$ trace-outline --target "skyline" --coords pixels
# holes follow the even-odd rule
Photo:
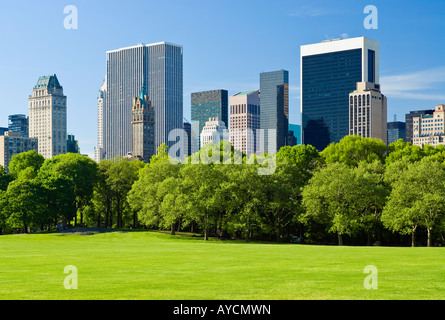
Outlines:
[[[173,42],[184,47],[184,117],[190,121],[190,96],[192,92],[223,89],[228,91],[230,96],[241,91],[259,89],[259,73],[284,69],[289,71],[289,123],[301,124],[299,89],[300,83],[300,46],[337,38],[367,37],[380,42],[380,82],[383,92],[388,98],[388,120],[392,121],[395,113],[398,121],[404,121],[404,115],[412,110],[433,109],[435,105],[445,102],[445,62],[443,58],[444,43],[440,41],[445,29],[441,21],[445,8],[444,1],[430,1],[419,5],[418,1],[393,1],[389,4],[382,1],[339,1],[334,5],[328,1],[312,1],[310,5],[302,1],[244,1],[240,3],[233,1],[212,2],[206,1],[172,1],[168,4],[151,1],[133,1],[128,3],[75,1],[56,4],[47,0],[38,3],[6,1],[0,15],[0,26],[5,31],[0,36],[4,49],[0,53],[0,92],[3,98],[0,104],[0,127],[7,126],[9,114],[28,114],[28,98],[39,76],[56,74],[63,86],[68,108],[68,133],[73,134],[79,142],[80,152],[94,158],[94,148],[97,143],[97,96],[106,74],[106,52],[142,43]],[[65,30],[63,23],[66,16],[62,11],[68,3],[78,7],[79,24],[77,30]],[[362,11],[368,3],[378,7],[378,30],[364,29],[363,22],[367,15]]]

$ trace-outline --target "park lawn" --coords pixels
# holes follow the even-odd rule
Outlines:
[[[181,235],[176,236],[155,232],[112,232],[90,235],[37,234],[0,236],[0,300],[7,300],[164,300],[327,300],[362,299],[367,300],[429,299],[440,300],[445,299],[445,248],[343,247],[264,243],[246,243],[242,241],[225,241],[213,239],[207,242],[199,238]],[[78,274],[78,290],[67,290],[64,286],[64,268],[69,265],[76,266]],[[378,289],[365,289],[364,280],[369,274],[364,272],[364,267],[374,265],[378,272]]]

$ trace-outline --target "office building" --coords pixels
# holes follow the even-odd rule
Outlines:
[[[29,117],[23,114],[16,114],[14,115],[9,115],[8,120],[8,131],[13,132],[19,132],[22,137],[29,137]]]
[[[301,107],[303,134],[301,143],[312,145],[320,151],[332,142],[338,142],[345,136],[349,134],[349,94],[355,90],[357,82],[379,83],[379,45],[377,41],[362,37],[355,38],[331,40],[320,43],[301,46],[301,55],[300,59],[301,73],[300,83],[301,87]]]
[[[427,144],[431,145],[435,147],[439,145],[445,145],[445,136],[444,121],[445,119],[444,112],[445,105],[441,104],[435,107],[433,114],[426,114],[415,117],[413,117],[413,145],[418,145],[416,146],[422,147]]]
[[[5,132],[4,135],[0,136],[0,165],[4,167],[4,168],[8,168],[10,162],[13,156],[17,154],[34,150],[38,153],[38,142],[36,138],[30,138],[21,136],[20,132]]]
[[[201,148],[210,143],[213,143],[219,145],[220,142],[224,139],[224,135],[226,131],[226,127],[224,122],[223,122],[217,117],[213,118],[210,118],[205,124],[200,136],[200,142]]]
[[[394,122],[389,122],[387,123],[387,127],[388,145],[401,139],[405,141],[406,141],[406,124],[405,122],[397,121],[392,121]]]
[[[367,82],[359,82],[355,91],[349,94],[349,135],[357,135],[366,138],[376,138],[381,140],[387,145],[387,98],[381,93],[379,84]]]
[[[185,147],[185,151],[184,153],[186,157],[192,156],[191,155],[191,124],[187,121],[185,122],[184,123],[183,128],[187,135],[187,139]]]
[[[264,72],[260,74],[260,101],[261,111],[260,120],[261,126],[260,128],[264,130],[264,150],[260,150],[263,152],[275,152],[287,144],[288,135],[289,117],[289,76],[288,71],[284,70],[278,70],[280,71]],[[269,130],[274,130],[276,142],[276,150],[269,150],[268,140],[269,141]]]
[[[104,157],[108,159],[118,156],[123,156],[132,151],[132,133],[131,126],[133,97],[137,97],[143,84],[147,84],[147,93],[155,111],[155,151],[163,142],[170,146],[176,142],[168,142],[168,136],[169,132],[183,127],[183,50],[182,46],[164,42],[150,44],[141,44],[131,47],[123,48],[107,52],[106,91],[103,112],[103,147]]]
[[[224,123],[227,128],[228,124],[228,90],[209,90],[211,91],[195,92],[191,94],[191,121],[199,123],[198,131],[192,138],[193,143],[199,147],[200,136],[206,122],[211,118],[217,118]]]
[[[76,153],[80,154],[80,150],[79,148],[78,141],[76,140],[74,135],[70,134],[68,134],[67,143],[67,153]]]
[[[132,156],[138,158],[147,163],[149,162],[153,155],[155,155],[155,111],[149,98],[147,92],[147,90],[144,83],[138,97],[133,97],[132,120]]]
[[[257,130],[260,129],[261,122],[260,113],[261,110],[260,105],[260,90],[252,90],[240,92],[230,97],[229,106],[229,131],[230,141],[235,149],[249,155],[258,151],[256,135],[257,137]]]
[[[42,154],[44,158],[50,159],[54,156],[67,153],[67,98],[63,93],[63,88],[60,84],[56,75],[39,77],[38,81],[33,89],[32,94],[29,98],[29,137],[38,139],[38,153]]]
[[[0,127],[0,136],[5,134],[5,132],[8,132],[8,128],[6,127]]]
[[[405,142],[409,142],[413,143],[413,121],[414,117],[420,117],[424,115],[431,115],[433,114],[435,110],[428,109],[430,110],[424,110],[410,111],[410,113],[405,115],[405,121],[406,127],[405,132]]]
[[[297,145],[301,145],[301,125],[291,124],[289,124],[289,131],[292,131],[294,136],[296,139],[296,143]]]

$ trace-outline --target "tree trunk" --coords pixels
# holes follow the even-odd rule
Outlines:
[[[204,240],[207,241],[208,241],[208,233],[207,228],[205,228],[204,233]]]
[[[174,221],[171,225],[171,235],[173,235],[174,237],[175,233],[175,224]]]
[[[415,247],[415,228],[413,228],[412,232],[411,243],[411,247]]]
[[[431,230],[429,227],[427,230],[427,247],[431,247]]]
[[[339,246],[343,246],[343,239],[342,234],[338,233],[338,244]]]

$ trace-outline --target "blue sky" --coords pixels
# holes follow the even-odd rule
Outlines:
[[[68,99],[68,132],[76,135],[82,153],[92,155],[97,140],[97,94],[106,73],[106,51],[138,44],[166,41],[184,45],[184,116],[190,120],[190,92],[215,89],[227,89],[230,95],[242,90],[259,89],[259,72],[287,69],[290,76],[290,123],[300,123],[299,58],[301,45],[320,42],[327,39],[364,36],[380,41],[380,81],[383,93],[388,96],[388,119],[404,120],[404,115],[411,110],[430,109],[440,103],[445,103],[445,0],[414,1],[404,0],[379,1],[371,0],[306,1],[292,0],[172,0],[166,1],[138,0],[116,1],[38,0],[2,0],[0,14],[0,126],[7,126],[8,114],[21,113],[28,114],[28,98],[39,76],[56,73]],[[64,7],[74,4],[78,10],[78,30],[64,29]],[[367,15],[363,11],[366,5],[374,5],[378,10],[378,29],[366,30],[362,24]]]

